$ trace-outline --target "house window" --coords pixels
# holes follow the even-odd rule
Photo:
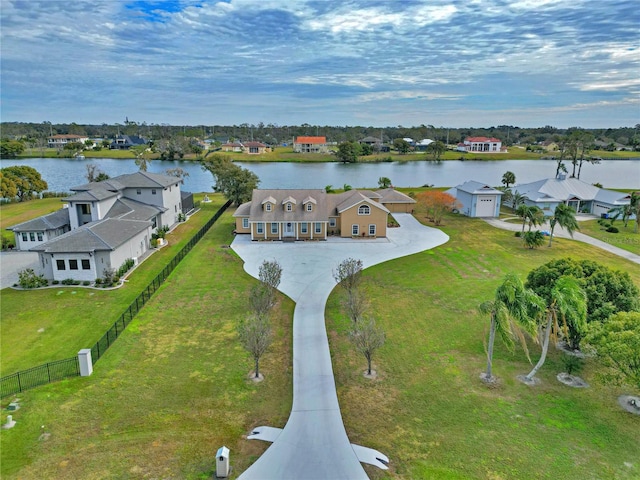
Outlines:
[[[303,234],[307,234],[308,232],[308,223],[304,222],[300,224],[301,226],[301,233]]]
[[[78,270],[78,261],[75,259],[70,259],[69,262],[69,269],[72,270]]]
[[[80,204],[80,206],[81,214],[86,215],[92,214],[91,213],[91,208],[90,204]]]
[[[266,203],[265,206],[265,211],[269,211],[268,212],[272,210],[272,207],[271,203]]]
[[[141,195],[142,191],[141,193],[141,189],[137,189],[136,193],[138,194],[136,195]]]
[[[35,232],[29,232],[29,235],[30,241],[35,242],[36,237],[35,236]]]
[[[38,241],[43,241],[43,232],[37,232],[37,237]]]
[[[247,229],[249,228],[249,219],[247,218],[243,218],[242,221],[242,228]]]
[[[287,212],[291,212],[292,210],[292,205],[291,203],[287,203],[286,206],[286,210]]]
[[[81,261],[81,265],[83,270],[89,270],[90,268],[90,261],[87,259],[82,259]]]
[[[259,234],[263,234],[264,232],[264,223],[260,222],[259,221],[256,225],[256,232]]]
[[[58,270],[66,270],[65,261],[63,260],[56,260],[56,266]]]
[[[376,234],[376,225],[374,224],[370,224],[369,227],[369,235],[371,236],[375,236]]]
[[[352,227],[352,236],[358,236],[359,234],[359,225],[357,224],[353,224]]]
[[[153,217],[151,221],[152,223],[152,227],[154,230],[157,226],[157,217]]]
[[[278,223],[276,222],[272,222],[271,225],[271,233],[273,234],[277,234],[278,232]]]
[[[306,210],[309,212],[311,212],[313,209],[312,203],[308,202],[306,206]]]
[[[332,227],[336,227],[336,219],[334,218],[330,218],[329,221],[329,226]]]
[[[152,195],[156,195],[156,189],[152,189],[151,191]]]
[[[361,205],[358,210],[358,215],[370,215],[370,207],[367,205]]]
[[[26,242],[28,238],[27,234],[26,232],[22,232],[21,237],[22,235],[22,241]]]
[[[318,234],[322,233],[322,223],[320,222],[315,222],[315,227],[314,231],[317,235]]]

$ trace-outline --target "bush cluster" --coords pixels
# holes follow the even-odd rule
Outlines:
[[[125,275],[135,264],[134,260],[131,258],[129,258],[125,260],[125,261],[116,272],[117,277],[121,277]]]
[[[48,282],[43,275],[36,275],[33,269],[29,268],[18,272],[19,281],[18,284],[23,288],[37,288],[47,286]]]

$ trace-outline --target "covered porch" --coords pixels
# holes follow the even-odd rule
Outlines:
[[[327,240],[328,221],[305,222],[293,221],[253,222],[249,221],[251,240]]]

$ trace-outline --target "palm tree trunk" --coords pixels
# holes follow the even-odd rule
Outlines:
[[[550,247],[552,246],[552,242],[554,231],[555,225],[552,225],[550,229],[550,238],[548,247]]]
[[[525,377],[529,381],[531,381],[538,371],[543,365],[547,355],[553,318],[553,313],[549,312],[542,349],[541,357],[530,373]]]
[[[492,374],[492,358],[494,346],[495,338],[496,323],[494,314],[491,317],[491,321],[489,337],[488,348],[487,357],[488,355],[487,363],[487,367],[486,378],[491,380]]]

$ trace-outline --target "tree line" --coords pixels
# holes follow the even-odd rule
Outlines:
[[[345,142],[358,142],[366,137],[373,137],[391,145],[396,139],[411,138],[415,140],[429,139],[451,145],[462,141],[467,137],[482,136],[499,138],[505,146],[517,144],[534,145],[550,141],[556,141],[575,132],[583,132],[602,144],[601,149],[611,149],[624,148],[640,152],[640,123],[634,126],[602,129],[588,129],[577,127],[562,129],[551,126],[529,128],[509,125],[455,128],[422,124],[417,126],[340,126],[303,124],[299,125],[282,125],[271,123],[228,125],[173,125],[131,121],[127,118],[123,123],[107,124],[88,124],[40,122],[1,122],[2,139],[23,141],[28,147],[46,146],[48,137],[57,134],[75,134],[95,138],[110,139],[118,135],[134,135],[158,142],[175,142],[179,146],[179,139],[188,138],[251,141],[258,141],[271,145],[290,143],[296,136],[325,136],[328,141],[338,144]]]

